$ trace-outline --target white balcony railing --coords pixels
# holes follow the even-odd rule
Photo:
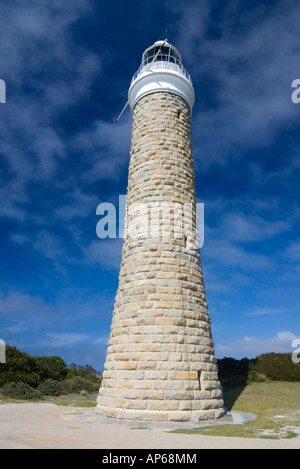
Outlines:
[[[160,60],[153,62],[149,64],[141,64],[137,71],[135,73],[131,81],[131,83],[141,74],[145,72],[151,71],[160,68],[158,69],[164,68],[173,70],[182,74],[188,79],[191,84],[192,84],[192,80],[190,75],[189,74],[185,69],[181,63],[174,63],[170,61]]]

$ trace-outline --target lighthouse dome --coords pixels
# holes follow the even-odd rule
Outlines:
[[[180,64],[182,63],[182,59],[180,54],[177,49],[166,41],[157,41],[150,47],[145,50],[142,56],[142,65],[146,65],[151,63],[157,54],[156,61],[162,61]]]
[[[176,48],[166,41],[157,41],[143,52],[141,64],[137,71],[134,75],[131,82],[128,94],[128,100],[129,104],[132,109],[137,101],[144,96],[150,93],[161,91],[167,91],[181,96],[187,103],[192,111],[195,98],[191,77],[182,65],[182,57]]]

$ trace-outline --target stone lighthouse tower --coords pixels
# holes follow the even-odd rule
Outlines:
[[[171,421],[192,422],[219,418],[225,414],[220,386],[202,272],[197,226],[196,204],[190,118],[194,101],[194,92],[191,78],[184,68],[179,51],[165,40],[157,42],[143,52],[141,65],[132,79],[128,95],[128,102],[132,110],[133,124],[126,207],[126,235],[123,241],[122,260],[102,383],[97,401],[96,412],[109,418],[147,421]]]

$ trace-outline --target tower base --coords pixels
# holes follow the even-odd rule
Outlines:
[[[225,408],[204,410],[186,411],[166,411],[162,410],[158,411],[127,409],[120,409],[108,407],[104,407],[98,404],[95,410],[96,413],[104,417],[116,420],[125,420],[149,422],[189,422],[196,423],[200,421],[213,420],[223,417],[226,413]]]

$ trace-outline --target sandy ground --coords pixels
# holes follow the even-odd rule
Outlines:
[[[197,435],[172,434],[166,432],[164,428],[134,429],[131,424],[121,424],[104,420],[95,413],[93,408],[86,408],[61,407],[53,404],[43,403],[37,404],[27,403],[25,404],[6,404],[0,405],[0,449],[113,449],[231,449],[300,449],[300,437],[288,440],[277,440],[253,439],[226,437],[216,437]]]

